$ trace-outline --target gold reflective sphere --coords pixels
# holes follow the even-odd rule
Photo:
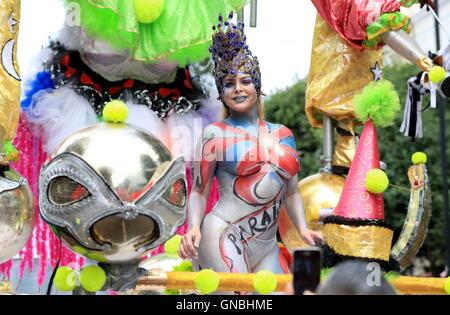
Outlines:
[[[26,244],[33,231],[34,225],[34,220],[33,197],[30,189],[27,183],[21,177],[18,173],[11,168],[0,173],[0,264],[10,259],[20,252]]]
[[[307,223],[309,228],[316,231],[321,231],[324,225],[318,222],[317,221],[317,210],[323,208],[333,208],[337,206],[341,194],[345,183],[345,178],[338,175],[326,173],[321,173],[312,175],[299,182],[298,187],[299,194],[303,198]],[[295,227],[288,216],[284,208],[281,211],[279,221],[279,231],[282,241],[289,250],[300,247],[307,247],[308,245],[302,241]]]

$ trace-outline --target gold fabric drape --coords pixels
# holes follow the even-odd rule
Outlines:
[[[308,119],[313,127],[322,127],[322,113],[338,121],[345,120],[352,121],[355,117],[353,103],[353,96],[358,93],[370,82],[374,80],[374,75],[371,69],[378,62],[379,67],[383,68],[383,50],[367,50],[360,52],[356,50],[342,40],[338,33],[332,30],[318,13],[316,20],[310,69],[306,94],[306,103],[305,108]]]
[[[19,30],[20,10],[20,0],[2,0],[0,3],[0,38],[1,56],[0,77],[0,140],[12,140],[16,133],[16,129],[18,124],[20,111],[20,83],[19,70],[17,58],[17,42]]]

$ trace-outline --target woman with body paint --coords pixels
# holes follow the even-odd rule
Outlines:
[[[293,134],[287,127],[265,121],[262,106],[261,77],[258,60],[252,54],[246,44],[243,24],[234,25],[230,22],[232,14],[225,21],[219,16],[219,24],[214,27],[213,43],[210,49],[215,64],[214,75],[220,98],[224,106],[224,120],[212,124],[205,128],[201,142],[198,147],[194,175],[194,184],[189,200],[188,209],[189,231],[182,239],[179,253],[182,258],[192,258],[195,266],[199,269],[210,268],[218,272],[236,272],[243,273],[269,270],[275,273],[289,272],[289,268],[280,252],[276,236],[280,208],[284,206],[305,242],[311,245],[322,242],[322,235],[307,228],[302,200],[297,191],[297,174],[301,168]],[[219,181],[220,197],[212,212],[205,216],[207,199],[212,181],[215,176]]]

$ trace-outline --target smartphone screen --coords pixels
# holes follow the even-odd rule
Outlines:
[[[302,295],[306,289],[307,290],[314,292],[319,284],[320,282],[321,262],[321,258],[322,254],[320,249],[316,248],[311,249],[301,249],[294,251],[293,272],[294,290],[296,295]]]

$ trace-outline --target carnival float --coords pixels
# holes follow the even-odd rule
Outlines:
[[[44,46],[34,78],[22,83],[16,56],[20,19],[20,0],[7,0],[1,2],[0,31],[2,54],[0,105],[0,264],[0,273],[10,277],[13,256],[20,255],[19,277],[33,266],[33,256],[39,256],[37,280],[39,287],[50,277],[47,293],[70,292],[79,295],[99,293],[138,294],[157,292],[162,294],[255,292],[261,294],[284,292],[292,279],[290,265],[294,249],[317,245],[323,252],[323,276],[339,262],[352,259],[378,263],[386,273],[386,277],[400,294],[450,294],[450,278],[421,278],[400,275],[420,249],[426,237],[432,215],[430,182],[427,171],[427,156],[421,152],[412,153],[412,165],[404,165],[410,183],[410,199],[402,230],[394,245],[392,227],[385,220],[384,191],[390,186],[378,148],[377,128],[393,128],[393,121],[403,106],[393,84],[383,78],[383,45],[417,66],[418,74],[410,79],[401,132],[410,137],[423,137],[419,116],[423,96],[430,93],[433,104],[437,93],[449,97],[447,81],[450,70],[449,48],[430,54],[424,52],[409,34],[411,19],[399,10],[416,4],[432,11],[432,1],[398,0],[370,0],[360,1],[312,0],[317,12],[305,108],[310,125],[323,129],[322,167],[314,174],[297,181],[300,163],[293,133],[285,126],[264,120],[260,64],[246,42],[243,6],[250,5],[252,25],[256,23],[256,0],[133,0],[63,0],[68,19],[56,37]],[[54,273],[46,273],[49,264]],[[363,125],[361,135],[355,130]]]

